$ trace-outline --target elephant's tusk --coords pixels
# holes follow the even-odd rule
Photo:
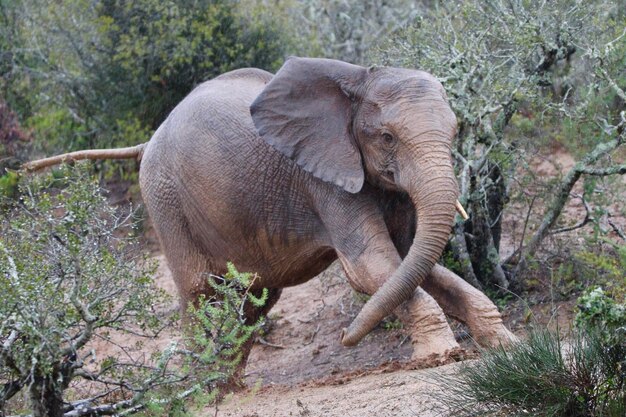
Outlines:
[[[458,212],[464,220],[468,220],[470,218],[461,204],[458,200],[456,200],[455,207]]]

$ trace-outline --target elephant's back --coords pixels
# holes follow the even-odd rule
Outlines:
[[[151,165],[153,159],[155,166],[149,170],[165,170],[170,169],[176,171],[176,175],[181,175],[180,170],[199,169],[206,175],[206,165],[218,166],[225,161],[231,161],[245,150],[261,145],[249,112],[250,105],[271,79],[272,74],[258,69],[247,68],[229,72],[199,85],[175,107],[167,118],[155,133],[146,147],[141,164]]]
[[[229,72],[199,85],[173,110],[166,122],[173,131],[167,137],[170,146],[185,152],[185,146],[191,146],[195,153],[198,142],[212,138],[222,141],[250,140],[248,136],[256,136],[249,110],[250,105],[271,79],[272,74],[262,70],[246,68]]]
[[[161,210],[163,205],[172,206],[170,195],[175,196],[177,209],[170,214],[182,219],[203,249],[218,264],[225,264],[226,260],[234,261],[243,268],[260,272],[265,269],[289,269],[278,274],[288,276],[300,263],[308,264],[311,258],[331,256],[324,251],[318,254],[320,242],[325,241],[324,230],[310,202],[307,187],[311,176],[260,138],[251,119],[249,107],[271,78],[271,74],[258,70],[246,69],[228,73],[200,85],[178,105],[152,138],[144,153],[140,177],[143,192],[152,196],[144,196],[147,205],[150,213]],[[167,183],[167,187],[151,185],[151,178],[157,183]],[[285,262],[287,247],[289,254]],[[284,264],[289,267],[277,267]]]

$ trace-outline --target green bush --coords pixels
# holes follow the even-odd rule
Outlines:
[[[165,315],[167,296],[152,283],[155,265],[142,254],[131,232],[133,216],[109,206],[96,181],[88,177],[83,165],[38,177],[24,178],[20,184],[20,200],[10,200],[10,209],[0,225],[0,292],[3,298],[0,304],[0,380],[0,414],[22,412],[16,398],[26,398],[33,416],[94,415],[129,414],[148,408],[152,414],[161,411],[170,415],[183,412],[193,404],[200,406],[215,397],[219,386],[227,383],[238,369],[241,347],[262,324],[247,323],[244,313],[250,303],[255,306],[263,305],[267,296],[264,290],[258,299],[249,289],[254,279],[254,275],[239,273],[231,264],[225,277],[207,277],[216,294],[214,298],[201,300],[189,311],[194,321],[187,340],[173,342],[163,351],[152,350],[141,342],[131,346],[127,335],[149,340],[165,329],[178,328],[173,318]],[[124,354],[99,357],[96,341],[122,347]]]
[[[291,41],[272,17],[271,8],[263,6],[261,2],[243,2],[232,0],[140,0],[131,2],[114,0],[48,2],[44,0],[19,0],[15,2],[0,1],[0,45],[8,45],[0,58],[0,68],[6,68],[0,75],[0,85],[26,126],[32,127],[39,152],[49,154],[81,149],[132,145],[146,141],[175,105],[199,83],[229,70],[244,67],[256,67],[273,70],[280,66]]]
[[[576,327],[564,342],[556,331],[534,330],[530,332],[527,340],[508,348],[501,347],[485,351],[480,360],[463,366],[457,374],[440,378],[446,397],[447,410],[452,415],[511,416],[592,417],[615,417],[626,415],[626,306],[618,303],[605,295],[601,288],[588,292],[579,298],[579,311],[575,319]]]
[[[240,368],[242,357],[242,347],[260,330],[264,323],[264,318],[260,318],[256,323],[248,323],[244,314],[244,309],[262,307],[267,299],[268,291],[264,288],[258,298],[249,290],[257,276],[251,273],[238,272],[232,263],[227,263],[228,272],[223,276],[207,275],[206,279],[215,292],[215,296],[208,298],[201,296],[195,305],[190,305],[188,311],[192,321],[188,330],[189,338],[183,345],[173,342],[168,349],[158,355],[159,361],[168,372],[166,382],[147,393],[145,398],[142,402],[151,415],[166,415],[193,416],[202,412],[202,408],[216,399],[221,393],[221,387],[239,383],[237,372]],[[175,357],[180,357],[182,361],[178,366],[167,366]]]
[[[577,301],[577,312],[575,318],[575,324],[582,328],[594,328],[599,330],[604,333],[609,341],[618,336],[620,332],[626,332],[626,302],[619,303],[607,295],[601,287],[586,291]]]
[[[33,413],[40,416],[43,408],[63,408],[62,392],[68,389],[72,379],[85,372],[90,354],[81,350],[101,329],[116,329],[133,332],[135,328],[154,329],[160,324],[150,308],[161,303],[162,294],[153,287],[151,276],[154,270],[137,250],[136,243],[126,237],[129,217],[108,206],[97,185],[80,171],[76,172],[65,169],[65,185],[59,189],[59,182],[51,175],[32,178],[20,184],[20,198],[2,221],[0,239],[0,293],[4,294],[0,307],[0,338],[5,341],[0,357],[0,379],[7,384],[0,395],[0,410],[4,409],[5,401],[24,389],[31,399]]]
[[[567,251],[563,254],[563,259],[556,268],[552,268],[551,277],[551,283],[556,291],[555,296],[568,298],[581,295],[583,291],[589,288],[601,287],[606,295],[619,302],[624,300],[626,296],[626,277],[624,273],[626,269],[626,245],[617,244],[606,238],[593,236],[586,241],[586,245],[575,252]]]
[[[508,349],[498,348],[484,353],[482,358],[476,362],[462,366],[458,374],[440,379],[444,386],[446,407],[451,416],[488,416],[613,417],[623,416],[626,412],[626,374],[625,370],[626,338],[622,333],[622,343],[608,346],[601,334],[591,329],[576,332],[568,343],[562,342],[557,334],[546,331],[533,331],[527,340]]]

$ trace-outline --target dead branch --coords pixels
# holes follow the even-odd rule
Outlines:
[[[623,129],[624,121],[624,116],[622,113],[622,122],[618,125],[617,130],[619,133],[618,137],[610,141],[598,144],[595,148],[580,161],[573,166],[560,183],[556,196],[552,203],[545,213],[541,224],[524,249],[524,256],[520,258],[513,274],[515,276],[526,267],[526,258],[532,257],[556,222],[568,200],[574,186],[583,174],[590,172],[594,172],[598,173],[604,171],[607,175],[623,173],[620,169],[597,169],[592,167],[599,159],[607,155],[622,145],[626,139],[626,129]]]
[[[25,163],[23,167],[26,172],[34,172],[50,166],[87,159],[91,160],[114,159],[132,159],[141,160],[146,143],[124,148],[112,149],[82,150],[37,160]]]
[[[582,221],[572,226],[565,227],[554,230],[549,233],[551,234],[555,234],[572,231],[583,227],[591,221],[592,221],[591,210],[583,195],[573,194],[573,197],[580,198],[584,206],[586,212],[585,217]]]
[[[616,233],[616,234],[624,240],[626,241],[626,233],[617,225],[610,220],[610,217],[608,220],[608,223]]]
[[[286,346],[279,344],[275,344],[267,341],[263,338],[262,337],[258,337],[257,340],[260,344],[271,347],[279,349],[283,349],[287,348]]]

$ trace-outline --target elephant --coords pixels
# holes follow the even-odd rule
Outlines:
[[[458,192],[451,155],[451,145],[456,132],[456,118],[449,105],[442,85],[429,73],[414,70],[376,67],[368,68],[328,59],[291,57],[276,74],[249,68],[228,72],[198,86],[171,113],[155,133],[143,151],[139,176],[143,198],[177,285],[183,308],[202,294],[212,295],[202,272],[223,273],[229,260],[241,270],[257,272],[256,290],[269,288],[269,298],[264,308],[250,313],[251,320],[268,311],[278,300],[282,288],[302,283],[321,273],[338,257],[354,290],[372,295],[340,339],[345,346],[355,345],[384,318],[395,311],[411,333],[415,357],[446,353],[458,346],[443,312],[468,324],[473,336],[486,345],[514,339],[504,326],[497,308],[479,291],[437,263],[448,240],[454,219]]]
[[[498,309],[484,294],[438,263],[447,243],[456,214],[458,190],[451,153],[457,122],[440,81],[424,71],[386,67],[364,67],[330,59],[291,57],[275,75],[260,69],[248,68],[234,70],[199,85],[177,105],[146,144],[102,156],[140,158],[140,191],[177,286],[183,311],[201,295],[214,295],[204,273],[225,274],[227,262],[233,262],[239,270],[258,273],[252,291],[270,290],[265,307],[245,311],[249,321],[267,313],[280,297],[281,289],[308,281],[339,259],[352,288],[371,296],[348,328],[340,336],[344,346],[354,346],[384,318],[395,312],[411,337],[414,359],[446,355],[459,348],[445,314],[466,324],[479,345],[493,345],[515,341],[515,336],[505,327]],[[251,346],[244,346],[244,365]]]

